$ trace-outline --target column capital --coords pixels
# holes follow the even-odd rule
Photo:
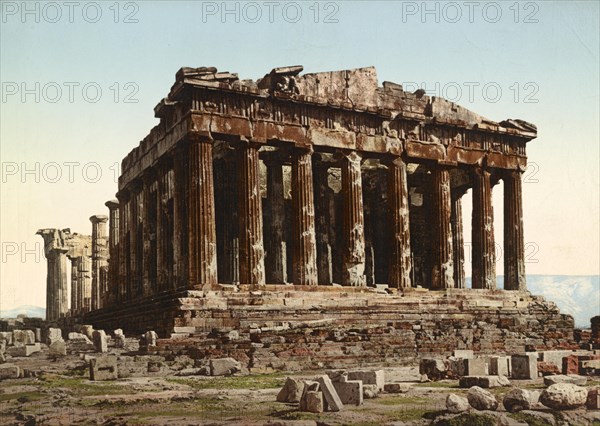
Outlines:
[[[110,200],[105,203],[105,206],[109,208],[110,211],[116,210],[119,208],[120,204],[118,200],[114,199],[112,200]]]
[[[108,220],[108,216],[104,215],[94,215],[89,218],[89,219],[93,224],[102,223],[106,223]]]

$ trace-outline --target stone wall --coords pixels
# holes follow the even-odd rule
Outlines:
[[[300,364],[313,367],[363,364],[369,362],[387,362],[396,363],[434,354],[449,355],[456,349],[470,349],[482,353],[517,353],[529,350],[568,349],[577,347],[573,340],[573,317],[561,314],[553,303],[525,292],[454,289],[441,292],[409,291],[402,294],[382,294],[371,291],[353,291],[337,287],[303,288],[296,291],[287,286],[269,286],[269,291],[212,292],[204,296],[199,292],[181,293],[179,298],[149,299],[133,307],[110,308],[90,313],[84,319],[98,328],[110,329],[122,328],[131,333],[155,329],[162,338],[156,350],[168,354],[188,354],[196,358],[230,356],[247,363],[251,367],[270,367]]]

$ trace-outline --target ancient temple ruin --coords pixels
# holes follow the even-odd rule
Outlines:
[[[72,305],[73,316],[102,327],[158,330],[163,335],[208,331],[216,327],[244,328],[254,321],[287,321],[326,318],[357,324],[387,324],[402,320],[415,324],[428,314],[460,322],[456,313],[467,313],[477,320],[481,307],[506,329],[527,332],[513,316],[534,315],[541,302],[557,333],[553,341],[539,344],[553,347],[572,330],[572,319],[526,292],[523,231],[522,174],[527,164],[526,144],[537,136],[535,125],[516,119],[494,122],[442,98],[405,92],[401,85],[386,81],[379,87],[374,67],[342,71],[302,74],[302,66],[277,68],[257,81],[239,79],[237,75],[210,67],[180,69],[168,96],[153,109],[159,122],[144,140],[123,159],[117,199],[106,203],[110,217],[93,216],[93,233],[85,255],[71,252],[63,235],[47,239],[47,249],[61,259],[49,262],[48,283],[63,289],[64,258],[92,260],[81,279],[79,260],[74,260],[76,300]],[[500,183],[504,188],[504,219],[504,289],[497,290],[492,191]],[[465,289],[462,199],[469,189],[472,195],[472,289]],[[63,301],[49,312],[53,317],[67,313]],[[545,333],[543,326],[531,332]]]

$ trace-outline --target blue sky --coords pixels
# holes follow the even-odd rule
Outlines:
[[[537,124],[540,136],[527,147],[531,166],[524,183],[525,239],[529,246],[528,274],[599,275],[599,3],[595,1],[569,2],[478,2],[471,11],[466,2],[427,2],[428,14],[423,14],[423,2],[275,2],[271,20],[268,2],[230,2],[225,6],[234,13],[222,15],[223,3],[197,1],[79,2],[70,20],[68,7],[62,2],[26,2],[28,8],[39,13],[23,14],[22,2],[2,1],[2,19],[0,23],[0,80],[3,88],[0,109],[2,180],[0,231],[3,248],[0,276],[0,305],[5,308],[24,303],[44,305],[45,259],[32,253],[42,244],[34,232],[41,227],[69,227],[76,232],[91,233],[90,215],[107,212],[104,203],[116,193],[115,166],[156,124],[152,109],[173,84],[175,72],[182,66],[208,66],[239,73],[240,78],[259,78],[277,66],[303,64],[307,73],[375,65],[380,84],[386,80],[425,88],[430,94],[455,98],[456,102],[491,119],[520,118]],[[501,243],[502,190],[495,190],[497,242]],[[470,202],[465,200],[465,228],[470,230]],[[69,102],[69,87],[73,87],[73,102]],[[122,22],[131,13],[132,23]],[[22,99],[25,87],[31,92]]]

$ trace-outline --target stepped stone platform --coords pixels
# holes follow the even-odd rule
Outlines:
[[[454,289],[434,291],[416,289],[392,294],[372,288],[363,289],[332,286],[268,286],[268,291],[242,285],[238,291],[227,285],[219,291],[186,291],[176,296],[152,297],[132,305],[113,306],[89,313],[84,319],[96,328],[110,330],[122,327],[127,333],[141,333],[151,329],[156,330],[161,338],[149,351],[167,355],[189,354],[195,358],[231,356],[252,367],[292,368],[297,365],[316,368],[373,363],[398,363],[400,359],[410,363],[418,358],[434,354],[449,355],[456,349],[470,349],[482,353],[516,353],[528,350],[574,349],[572,316],[561,314],[555,304],[525,291]]]

